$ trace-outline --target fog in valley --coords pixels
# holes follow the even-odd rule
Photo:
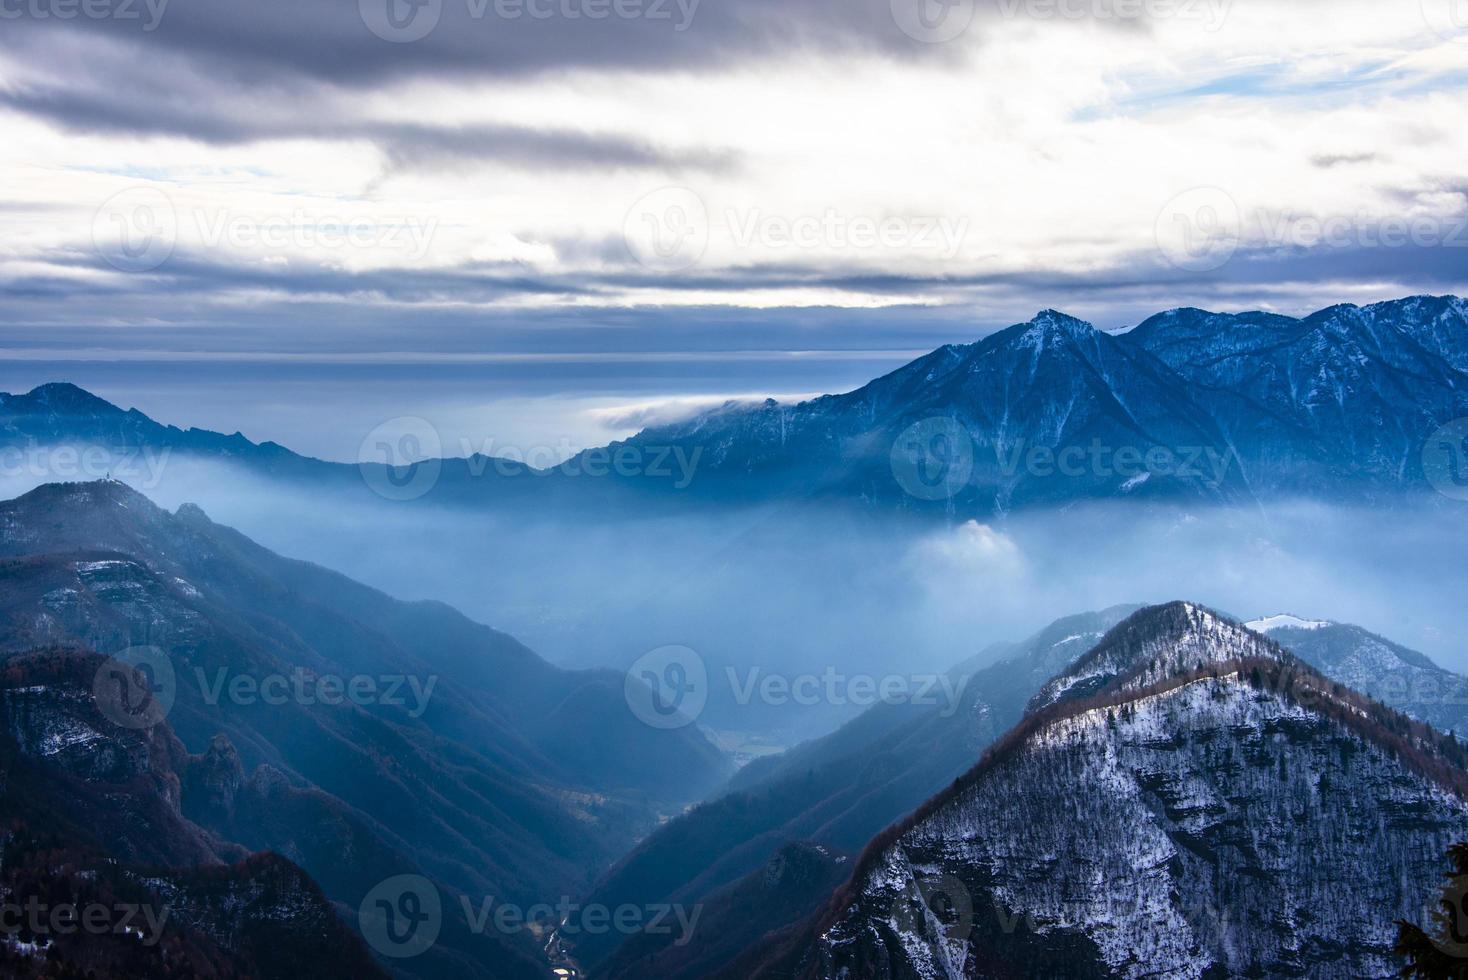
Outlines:
[[[651,500],[643,516],[594,517],[495,498],[488,484],[482,506],[444,508],[426,499],[395,503],[350,490],[300,486],[237,466],[179,455],[115,474],[169,509],[196,502],[213,518],[286,555],[316,562],[404,598],[442,600],[565,666],[626,668],[651,650],[674,644],[694,650],[707,670],[709,697],[697,720],[709,729],[776,747],[828,730],[872,702],[883,680],[896,698],[932,685],[930,676],[976,656],[998,641],[1019,639],[1062,615],[1119,604],[1191,598],[1245,619],[1281,612],[1358,624],[1434,657],[1448,669],[1468,668],[1459,598],[1468,590],[1468,571],[1461,561],[1468,535],[1434,500],[1393,510],[1292,503],[1248,510],[1107,503],[1013,514],[989,521],[935,520],[851,505],[684,506],[678,497]],[[10,475],[0,490],[12,497],[46,481],[45,474]]]

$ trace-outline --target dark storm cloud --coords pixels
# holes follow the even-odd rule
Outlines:
[[[891,0],[426,0],[415,5],[399,0],[264,0],[244,4],[217,0],[154,0],[156,26],[141,1],[139,19],[78,17],[65,21],[24,16],[7,21],[3,46],[18,54],[46,43],[69,44],[82,33],[161,56],[184,56],[230,84],[274,83],[286,75],[349,87],[372,87],[410,77],[519,76],[579,69],[695,70],[789,53],[813,54],[876,50],[900,57],[937,57],[945,54],[902,33],[893,18]]]
[[[160,92],[155,99],[138,98],[137,93],[52,88],[20,87],[0,91],[0,105],[43,119],[69,131],[108,135],[156,135],[181,137],[215,145],[233,145],[268,139],[300,138],[371,142],[383,152],[389,171],[432,169],[490,161],[509,165],[535,168],[656,169],[683,172],[726,173],[736,167],[738,155],[730,149],[670,149],[633,137],[511,125],[432,126],[410,123],[333,121],[310,117],[320,113],[266,112],[258,105],[227,101],[205,102]]]
[[[0,53],[11,68],[0,91],[0,104],[68,130],[108,135],[175,136],[224,146],[269,139],[305,138],[370,141],[380,147],[392,169],[450,166],[487,159],[525,166],[661,168],[724,173],[737,163],[736,153],[725,147],[662,147],[636,136],[577,132],[546,121],[544,125],[453,127],[362,119],[360,95],[371,92],[390,111],[394,94],[421,80],[465,84],[476,80],[562,74],[580,69],[669,72],[668,85],[678,85],[679,72],[695,74],[728,65],[747,66],[767,57],[877,51],[897,57],[951,58],[955,53],[914,41],[895,26],[889,0],[439,0],[403,10],[436,11],[433,29],[419,40],[395,44],[374,34],[375,19],[393,0],[234,3],[217,0],[116,0],[140,18],[6,16],[0,23]],[[5,10],[29,11],[31,0],[7,0]]]

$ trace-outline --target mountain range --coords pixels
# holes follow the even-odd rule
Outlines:
[[[1117,336],[1052,310],[970,345],[944,347],[859,389],[794,405],[733,406],[683,423],[641,433],[632,444],[701,446],[704,451],[701,479],[717,488],[721,478],[743,494],[789,493],[856,497],[971,516],[1083,500],[1133,496],[1240,501],[1295,495],[1367,499],[1428,487],[1422,464],[1424,444],[1437,428],[1468,413],[1468,305],[1456,297],[1416,297],[1364,307],[1337,306],[1301,319],[1258,313],[1229,315],[1186,309],[1160,314]],[[935,469],[931,489],[894,478],[893,452],[904,453],[903,435],[936,419],[956,425],[973,447],[918,445],[919,458]],[[957,465],[961,471],[945,486],[936,472]],[[920,443],[937,430],[917,430]]]
[[[673,635],[681,610],[721,604],[737,655],[796,670],[795,653],[840,662],[846,638],[796,632],[818,594],[862,626],[855,604],[912,602],[871,567],[944,525],[1100,501],[1254,506],[1301,497],[1392,513],[1397,503],[1444,502],[1467,444],[1444,425],[1468,416],[1468,303],[1422,296],[1365,307],[1337,306],[1303,318],[1176,309],[1114,334],[1052,310],[972,344],[943,347],[855,391],[794,404],[730,404],[573,459],[625,450],[698,461],[689,482],[620,474],[592,480],[474,457],[409,467],[325,462],[233,435],[170,427],[63,383],[0,398],[0,452],[34,488],[0,508],[0,890],[172,909],[156,947],[133,936],[23,936],[0,942],[0,971],[28,977],[56,961],[77,975],[543,977],[549,967],[613,980],[993,976],[1390,976],[1394,920],[1422,921],[1448,847],[1468,834],[1468,681],[1414,650],[1354,625],[1279,613],[1245,623],[1192,602],[1119,606],[1061,618],[1024,641],[986,646],[944,674],[944,704],[878,703],[822,735],[739,768],[700,726],[650,727],[629,711],[623,672],[564,669],[441,602],[403,602],[331,570],[278,555],[190,504],[165,509],[119,480],[49,483],[91,446],[104,469],[184,460],[226,464],[333,510],[447,504],[504,517],[566,514],[553,568],[598,563],[592,537],[618,517],[642,534],[689,526],[666,553],[704,549],[650,590],[634,574],[613,600],[555,581],[563,599],[611,606],[605,634],[630,621]],[[568,897],[599,908],[696,908],[701,926],[692,933],[486,931],[471,912],[484,899],[527,906]],[[440,935],[422,954],[400,960],[363,941],[376,888],[408,875],[445,899]],[[807,567],[820,586],[763,606],[743,604],[745,576],[778,584],[772,561],[807,569],[793,526],[819,512],[822,532],[876,542]],[[499,552],[487,538],[478,590],[527,576],[523,552]],[[381,496],[427,468],[436,474],[421,497]],[[131,726],[115,715],[139,691],[150,713]],[[752,526],[701,520],[716,510],[755,513]],[[367,697],[319,696],[360,680]],[[713,677],[728,651],[704,651]],[[353,545],[383,551],[386,532]]]
[[[597,456],[606,479],[577,479],[556,468],[543,475],[516,461],[480,457],[438,461],[421,499],[480,507],[559,506],[637,513],[684,503],[837,500],[965,517],[1099,499],[1253,502],[1297,496],[1376,502],[1432,489],[1422,456],[1434,431],[1468,414],[1468,304],[1456,297],[1414,297],[1362,307],[1341,304],[1299,319],[1270,313],[1219,314],[1189,308],[1162,313],[1123,333],[1109,333],[1053,310],[968,345],[948,345],[856,390],[797,403],[734,403],[582,454],[567,464],[583,474]],[[366,485],[413,476],[368,457],[355,466],[303,458],[274,443],[158,424],[135,410],[124,411],[71,385],[51,383],[24,394],[0,395],[0,448],[86,443],[120,456],[141,448],[244,465],[257,474],[368,496]],[[688,463],[688,469],[646,466],[630,477],[604,464],[619,449]],[[1449,444],[1443,479],[1468,479],[1461,445]]]
[[[322,568],[281,558],[188,506],[170,514],[119,482],[47,485],[0,506],[0,653],[9,672],[3,694],[18,757],[73,774],[79,797],[62,808],[128,837],[103,841],[112,858],[187,868],[269,851],[300,866],[340,908],[355,910],[379,882],[403,873],[424,876],[445,895],[530,904],[582,892],[596,868],[607,866],[667,815],[704,796],[730,772],[729,764],[695,727],[660,732],[627,711],[621,674],[559,671],[513,640],[435,603],[402,603]],[[129,656],[141,648],[154,685],[167,688],[168,711],[142,734],[73,721],[77,710],[97,714],[89,687],[38,685],[35,674],[67,649],[84,658]],[[531,936],[473,932],[462,915],[449,916],[437,945],[399,973],[405,976],[542,976],[543,960]],[[150,789],[136,807],[118,813],[112,784],[147,776]],[[92,676],[69,660],[56,671]],[[342,697],[360,680],[364,697]],[[162,746],[130,748],[150,736]]]

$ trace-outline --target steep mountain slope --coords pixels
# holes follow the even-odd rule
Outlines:
[[[724,970],[769,933],[798,922],[821,903],[850,873],[849,857],[835,854],[823,845],[798,842],[781,847],[765,864],[733,884],[715,891],[699,902],[697,926],[686,935],[679,931],[665,937],[641,933],[633,935],[594,974],[612,980],[702,980]]]
[[[1207,610],[1181,603],[1144,610],[1121,625],[1054,690],[1075,696],[1081,683],[1094,682],[1094,696],[1064,698],[1041,708],[991,749],[975,769],[904,823],[873,840],[848,886],[795,939],[776,940],[755,976],[953,977],[1026,975],[1199,977],[1217,975],[1392,976],[1395,919],[1419,919],[1436,894],[1441,852],[1468,831],[1468,781],[1461,746],[1326,679],[1272,643]]]
[[[878,703],[834,733],[746,767],[730,782],[728,793],[666,823],[606,875],[589,898],[604,905],[714,902],[717,894],[754,875],[791,842],[815,842],[839,854],[857,850],[876,833],[966,772],[991,742],[1019,720],[1027,702],[1044,681],[1083,653],[1137,607],[1119,607],[1061,619],[1022,643],[988,651],[951,671],[949,688],[957,697],[930,704]],[[577,943],[577,955],[587,967],[599,966],[620,937],[586,937]],[[718,934],[704,928],[695,935],[684,958],[695,959],[711,941],[715,950],[725,948]],[[616,954],[618,964],[658,946],[651,938],[642,938]],[[804,906],[787,901],[799,911],[776,925],[792,924],[815,907],[821,895]]]
[[[334,898],[353,910],[376,883],[407,870],[428,875],[448,893],[531,904],[573,892],[656,822],[661,811],[693,798],[721,777],[722,759],[694,728],[660,733],[627,712],[619,677],[557,671],[511,640],[434,604],[403,604],[328,571],[273,555],[189,507],[171,515],[117,483],[46,486],[0,507],[0,555],[17,556],[0,563],[0,651],[15,656],[40,646],[69,642],[112,653],[143,644],[161,651],[175,680],[169,722],[200,756],[182,775],[185,812],[221,835],[256,849],[272,848],[300,862]],[[423,975],[533,975],[535,953],[525,936],[509,941],[473,934],[460,922],[412,966]],[[382,697],[328,700],[319,678],[362,679]],[[270,696],[269,678],[307,685],[307,695]]]
[[[1357,626],[1279,615],[1246,624],[1251,628],[1265,634],[1331,678],[1441,730],[1455,732],[1459,738],[1468,738],[1468,678],[1440,667],[1428,657]]]
[[[163,719],[144,727],[119,727],[94,695],[93,680],[105,660],[78,650],[51,649],[9,659],[0,675],[0,888],[10,913],[0,943],[0,972],[9,977],[234,977],[287,978],[301,976],[372,978],[382,976],[359,937],[347,930],[319,888],[294,864],[274,854],[253,854],[191,822],[181,811],[184,777],[193,761]],[[84,925],[99,912],[101,925]]]

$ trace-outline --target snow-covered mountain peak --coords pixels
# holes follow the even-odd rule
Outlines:
[[[1038,720],[863,860],[847,900],[819,941],[821,977],[871,976],[903,980],[994,975],[1158,977],[1288,975],[1338,978],[1393,976],[1395,920],[1418,917],[1438,887],[1441,849],[1468,829],[1468,808],[1454,792],[1402,764],[1399,751],[1353,723],[1260,688],[1235,673],[1195,679],[1106,707]],[[924,922],[951,905],[959,917]],[[1332,896],[1330,914],[1315,914],[1325,893]]]
[[[1053,309],[1041,310],[1026,326],[1020,339],[1025,346],[1049,345],[1068,340],[1083,340],[1090,339],[1099,332],[1092,324]]]
[[[1209,665],[1249,659],[1281,659],[1286,655],[1276,644],[1248,628],[1196,603],[1180,601],[1143,609],[1114,628],[1092,650],[1046,684],[1030,703],[1029,711],[1033,713],[1059,702],[1090,697],[1110,688],[1141,689],[1174,675],[1195,671]]]
[[[1460,745],[1328,679],[1247,627],[1191,602],[1143,609],[1117,627],[1064,678],[1093,678],[1099,668],[1126,670],[1094,690],[1096,700],[1034,713],[991,749],[973,770],[872,844],[814,936],[820,978],[868,976],[894,980],[1016,975],[1204,978],[1210,976],[1391,977],[1398,966],[1392,952],[1398,920],[1420,921],[1440,886],[1442,850],[1468,832],[1468,785]],[[1329,894],[1330,914],[1317,912]]]

